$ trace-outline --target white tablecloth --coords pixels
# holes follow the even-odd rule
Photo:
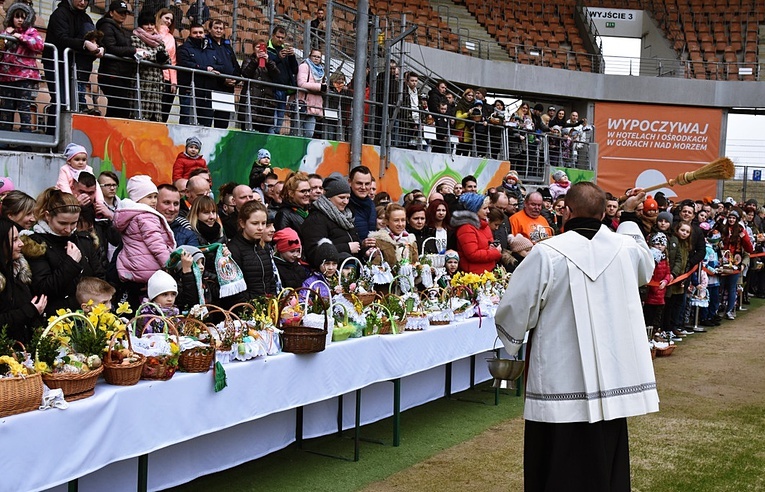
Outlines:
[[[456,361],[452,389],[458,391],[469,386],[467,357],[491,350],[496,334],[492,319],[474,320],[399,335],[373,336],[331,344],[321,353],[304,355],[284,354],[226,365],[229,386],[217,394],[213,391],[212,374],[177,374],[168,382],[143,382],[131,387],[115,387],[100,382],[93,397],[71,404],[68,410],[38,411],[0,419],[0,440],[4,445],[0,490],[17,491],[48,489],[80,477],[80,490],[135,490],[137,473],[136,457],[149,453],[149,489],[154,490],[164,488],[256,458],[285,447],[295,440],[295,409],[305,405],[305,438],[336,432],[337,400],[327,400],[362,388],[362,423],[373,422],[392,414],[392,379],[402,378],[402,411],[444,395],[444,364]],[[353,427],[355,398],[345,398],[344,428]],[[476,365],[476,381],[489,379],[482,359]]]

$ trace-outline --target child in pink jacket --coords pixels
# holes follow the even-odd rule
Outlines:
[[[300,108],[300,113],[301,136],[308,138],[312,138],[315,130],[317,118],[323,118],[323,95],[327,90],[324,78],[325,76],[324,67],[321,63],[322,59],[322,54],[320,50],[316,49],[311,49],[309,57],[298,67],[297,84],[299,88],[297,97]]]
[[[55,187],[63,192],[72,193],[73,184],[76,182],[81,171],[86,171],[95,176],[92,166],[88,165],[88,154],[86,149],[82,146],[74,143],[69,143],[64,152],[66,160],[66,164],[60,168],[58,179]],[[104,200],[103,194],[100,186],[96,186],[96,202],[103,204]]]
[[[14,117],[17,111],[20,119],[20,131],[29,134],[32,130],[31,117],[31,103],[34,98],[33,94],[36,89],[41,77],[36,63],[43,50],[44,44],[43,38],[34,27],[35,15],[34,10],[24,3],[15,3],[8,8],[3,26],[3,34],[15,38],[5,41],[5,48],[2,53],[0,67],[0,130],[11,131],[13,127]]]
[[[176,247],[174,236],[164,216],[155,210],[158,192],[150,177],[145,175],[137,175],[129,179],[127,186],[129,198],[120,201],[120,206],[115,213],[113,221],[115,228],[122,234],[123,248],[119,253],[116,262],[117,272],[121,281],[144,285],[156,271],[162,269]]]

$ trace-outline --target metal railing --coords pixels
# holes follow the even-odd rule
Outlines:
[[[61,89],[60,63],[58,52],[53,45],[45,44],[46,48],[52,48],[53,57],[48,59],[41,57],[36,60],[36,70],[45,75],[41,80],[26,78],[18,78],[12,81],[0,82],[0,148],[7,149],[12,146],[17,149],[40,148],[52,148],[58,145],[60,132],[59,117],[61,110]],[[9,57],[3,57],[1,64],[10,69],[14,67],[29,69],[27,65],[13,63]],[[12,36],[0,35],[3,41],[17,41]],[[47,67],[56,67],[50,72]]]

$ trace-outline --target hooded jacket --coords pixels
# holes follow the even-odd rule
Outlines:
[[[172,178],[173,182],[182,178],[187,178],[192,171],[198,168],[208,169],[206,161],[201,154],[194,158],[190,157],[183,151],[178,153],[172,169]]]
[[[19,260],[15,260],[12,265],[13,277],[8,279],[0,273],[0,326],[8,326],[8,336],[23,343],[28,343],[32,337],[32,331],[35,327],[43,325],[43,320],[32,303],[32,295],[30,289],[32,275],[30,267],[23,255]]]
[[[494,269],[497,263],[501,258],[501,252],[495,248],[490,247],[494,240],[493,235],[487,221],[479,219],[476,213],[470,211],[462,210],[452,213],[451,226],[456,229],[457,247],[460,258],[460,271],[480,274]]]
[[[6,40],[5,45],[5,52],[2,57],[3,62],[0,66],[0,82],[13,82],[21,80],[40,80],[41,76],[37,67],[37,59],[43,51],[44,45],[43,38],[33,26],[35,19],[34,9],[23,3],[16,3],[11,5],[6,13],[4,27],[13,27],[15,13],[21,11],[25,13],[25,19],[20,30],[14,30],[14,33],[20,33],[20,38],[14,41]]]
[[[115,212],[113,222],[116,229],[123,235],[123,248],[120,252],[117,259],[117,270],[121,280],[142,283],[147,283],[152,274],[164,267],[176,245],[173,233],[164,217],[158,212],[147,205],[126,199],[120,202],[121,207]]]
[[[46,42],[54,46],[58,52],[59,63],[63,66],[63,53],[66,48],[70,48],[75,54],[75,58],[78,68],[83,70],[88,66],[92,67],[94,57],[86,52],[84,47],[85,35],[96,28],[86,11],[76,9],[71,5],[71,0],[62,0],[50,15],[46,31]],[[53,47],[45,46],[43,53],[43,64],[46,70],[53,70],[54,65],[53,56]]]

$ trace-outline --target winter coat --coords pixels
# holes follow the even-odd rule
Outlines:
[[[135,202],[128,199],[122,199],[120,208],[115,212],[113,222],[116,229],[122,233],[123,239],[123,248],[119,253],[117,259],[117,270],[121,280],[142,283],[147,283],[152,274],[164,267],[176,245],[173,233],[166,220],[161,214],[147,205]]]
[[[415,237],[416,241],[415,248],[416,246],[418,252],[423,252],[423,244],[425,244],[425,252],[432,254],[438,253],[435,240],[428,240],[430,238],[435,237],[435,229],[426,226],[422,229],[418,231],[407,225],[406,230]]]
[[[74,57],[79,70],[91,70],[95,58],[84,49],[85,34],[96,29],[87,11],[74,9],[71,5],[69,0],[62,0],[51,14],[47,26],[45,40],[49,45],[53,45],[58,52],[59,63],[63,70],[63,54],[65,49],[69,48],[75,53]],[[53,47],[45,46],[43,50],[43,64],[46,70],[54,70]]]
[[[241,76],[241,69],[235,53],[231,45],[231,41],[227,39],[223,39],[220,44],[208,36],[208,42],[210,46],[214,51],[214,57],[220,65],[220,68],[216,68],[221,74],[226,75]],[[225,79],[221,78],[216,78],[217,84],[216,90],[224,92],[233,93],[236,86],[230,86],[225,84]]]
[[[192,76],[193,78],[195,87],[199,89],[216,89],[218,83],[216,78],[206,74],[207,67],[212,67],[216,69],[222,68],[220,64],[214,61],[215,51],[207,38],[201,39],[188,38],[177,50],[177,66],[195,69],[202,71],[193,73],[186,71],[178,71],[178,85],[187,88],[191,86]]]
[[[486,221],[480,220],[474,212],[462,210],[453,212],[451,223],[452,227],[456,229],[457,245],[460,261],[460,271],[480,274],[494,269],[501,258],[501,252],[495,248],[491,247],[491,243],[494,241],[493,234]]]
[[[416,238],[412,233],[404,236],[397,242],[391,237],[388,229],[381,230],[372,232],[369,237],[376,239],[376,246],[382,254],[382,259],[395,269],[395,266],[404,259],[408,259],[412,266],[419,261]],[[381,265],[380,255],[375,254],[371,260],[373,264]]]
[[[190,224],[187,219],[177,216],[169,225],[176,242],[176,246],[186,245],[198,247],[200,245],[197,233],[191,229]]]
[[[298,232],[306,219],[297,212],[298,207],[290,203],[285,200],[277,212],[274,221],[275,230],[278,231],[289,227]]]
[[[221,299],[221,302],[229,306],[237,303],[250,301],[256,297],[271,294],[276,294],[276,284],[271,257],[267,250],[257,244],[246,239],[240,234],[236,234],[227,244],[231,257],[240,268],[247,286],[246,290],[235,295]]]
[[[172,169],[172,179],[173,183],[177,180],[183,178],[188,178],[190,173],[197,168],[201,168],[208,169],[206,161],[200,154],[197,158],[191,158],[184,152],[180,152],[177,156]]]
[[[665,258],[656,263],[651,281],[656,283],[663,281],[670,282],[672,278],[670,267],[668,260]],[[646,305],[665,305],[665,295],[667,291],[667,287],[661,289],[657,286],[648,285],[647,290],[647,296],[645,302]]]
[[[312,208],[303,225],[298,232],[302,240],[306,258],[313,267],[318,268],[322,261],[322,258],[316,258],[315,254],[320,240],[325,239],[329,239],[340,254],[342,262],[343,257],[352,256],[349,245],[350,242],[361,242],[355,227],[350,230],[346,230],[334,222],[325,214],[320,210],[316,208]]]
[[[330,285],[325,276],[319,272],[315,272],[303,280],[302,287],[310,288],[317,292],[322,298],[327,299],[332,296],[327,286]],[[306,292],[301,292],[301,301],[305,298]]]
[[[166,25],[160,25],[158,31],[158,32],[162,37],[165,49],[169,57],[169,61],[168,64],[175,66],[177,63],[177,42],[174,36]],[[165,69],[163,72],[163,80],[172,84],[177,84],[177,70]]]
[[[44,40],[37,30],[25,21],[21,29],[13,32],[22,35],[16,42],[5,40],[5,50],[2,54],[2,65],[0,65],[0,82],[13,82],[21,80],[40,80],[41,76],[36,62],[44,48]],[[20,8],[12,6],[8,9],[11,15]]]
[[[670,235],[667,250],[667,257],[672,276],[676,278],[686,272],[689,250],[686,244],[681,242],[675,235]],[[683,294],[683,286],[686,282],[679,282],[669,287],[667,291],[669,295]]]
[[[74,182],[76,182],[80,171],[73,168],[67,163],[63,165],[60,169],[55,187],[59,190],[72,194],[72,186]],[[100,203],[104,203],[103,193],[100,186],[96,186],[96,202]],[[95,176],[95,173],[91,165],[87,165],[83,170]]]
[[[369,234],[377,229],[377,214],[374,202],[371,198],[359,199],[352,191],[348,206],[353,213],[354,217],[354,225],[359,236],[362,240],[367,238]]]
[[[297,100],[305,102],[307,115],[323,118],[323,113],[322,80],[316,80],[307,62],[302,62],[299,67],[297,74],[297,85],[302,89],[298,91]]]
[[[28,236],[21,236],[25,244],[22,251],[29,264],[32,274],[31,290],[33,295],[45,294],[48,298],[45,315],[52,315],[60,308],[80,309],[75,296],[77,283],[84,277],[95,277],[103,279],[105,274],[96,252],[97,246],[97,239],[89,234],[82,232],[75,233],[69,236],[59,236],[43,229],[42,224],[38,223],[34,228],[34,233]],[[67,242],[75,244],[83,254],[79,262],[74,261],[66,252]]]
[[[269,40],[267,46],[268,59],[275,64],[279,74],[273,79],[273,82],[283,85],[296,87],[296,75],[298,71],[298,64],[297,59],[294,54],[283,58],[279,57],[279,52],[284,46],[274,46],[271,40]],[[280,88],[279,90],[285,90]]]
[[[9,329],[7,333],[10,339],[19,341],[26,344],[31,341],[34,328],[44,325],[43,319],[31,302],[33,297],[30,288],[32,274],[29,264],[23,256],[18,260],[13,262],[14,276],[9,280],[0,273],[0,327],[5,326]]]
[[[265,67],[260,68],[257,57],[252,55],[243,62],[241,73],[242,77],[252,80],[252,82],[243,82],[241,92],[238,102],[237,117],[241,128],[247,128],[248,116],[248,109],[247,102],[249,97],[249,117],[251,122],[272,126],[274,121],[275,102],[274,87],[257,82],[265,82],[272,83],[276,81],[280,75],[276,64],[269,58]]]
[[[273,259],[278,271],[279,276],[283,288],[293,288],[295,289],[301,287],[308,276],[308,270],[306,266],[299,261],[294,263],[288,262],[278,256],[274,256]]]
[[[96,28],[103,32],[104,36],[101,43],[104,48],[106,54],[110,54],[119,57],[125,58],[125,61],[116,60],[105,57],[101,59],[98,71],[99,75],[107,75],[136,78],[136,64],[133,57],[136,55],[136,48],[132,46],[131,37],[131,32],[121,26],[115,21],[107,15],[98,20],[96,24]]]

